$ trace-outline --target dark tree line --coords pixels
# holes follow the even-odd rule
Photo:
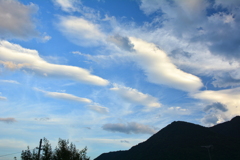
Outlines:
[[[87,152],[87,148],[85,147],[84,149],[80,150],[76,149],[76,147],[73,143],[69,143],[69,141],[67,140],[59,139],[58,144],[54,150],[52,149],[51,145],[47,139],[45,137],[43,140],[43,145],[41,148],[40,160],[90,160],[90,158],[86,156]],[[28,146],[27,150],[23,150],[21,154],[21,159],[24,160],[38,160],[38,149],[33,149],[32,152]]]

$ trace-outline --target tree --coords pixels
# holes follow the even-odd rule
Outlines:
[[[73,143],[69,143],[69,142],[70,141],[66,140],[59,139],[58,144],[58,145],[55,150],[53,160],[90,160],[90,158],[86,156],[87,147],[86,149],[86,146],[83,150],[79,151]]]
[[[51,144],[49,142],[45,137],[43,140],[43,147],[41,148],[42,150],[41,160],[51,160],[53,155]]]
[[[89,156],[88,158],[87,155],[87,147],[79,151],[73,143],[69,143],[69,140],[67,140],[59,139],[58,144],[58,145],[53,152],[51,145],[47,139],[45,137],[43,140],[43,144],[42,149],[41,147],[42,152],[40,156],[40,160],[90,160]],[[22,151],[22,152],[21,156],[22,160],[38,160],[37,157],[37,153],[35,149],[31,152],[28,146],[27,150]]]
[[[21,156],[22,160],[37,160],[37,154],[35,149],[34,148],[33,152],[31,152],[29,147],[28,145],[27,150],[22,151]]]

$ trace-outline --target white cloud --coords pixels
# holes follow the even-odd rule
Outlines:
[[[7,42],[8,41],[1,41],[0,44],[0,54],[1,62],[5,64],[8,68],[10,66],[14,68],[21,68],[30,70],[42,76],[56,77],[61,78],[65,78],[85,83],[89,84],[98,85],[107,85],[108,81],[97,76],[91,74],[88,70],[78,67],[65,65],[61,65],[49,63],[47,62],[39,56],[37,51],[23,48],[21,46]]]
[[[85,106],[89,109],[93,111],[101,114],[105,114],[109,113],[109,109],[107,107],[103,107],[96,103],[92,102],[92,100],[85,98],[79,97],[68,93],[54,92],[45,91],[41,89],[37,88],[34,88],[34,90],[42,92],[46,95],[45,96],[57,99],[59,99],[73,101],[83,103],[89,104],[90,105]]]
[[[58,27],[61,32],[72,42],[78,45],[85,46],[95,46],[100,44],[105,43],[105,36],[100,30],[98,25],[94,24],[91,22],[79,17],[69,16],[65,16],[67,17],[60,16],[62,17],[59,17],[60,22],[58,23]]]
[[[14,80],[0,80],[0,82],[6,83],[19,84],[20,84],[20,83]]]
[[[33,37],[38,36],[38,32],[35,30],[35,26],[31,17],[31,15],[37,11],[37,8],[34,4],[30,3],[30,5],[24,5],[19,2],[15,0],[0,0],[0,38],[8,39],[9,38],[16,38],[25,39]]]
[[[7,98],[5,97],[0,96],[0,100],[7,100]]]
[[[153,134],[157,132],[155,129],[149,126],[142,124],[134,122],[130,122],[126,124],[122,123],[108,123],[103,125],[102,128],[107,131],[115,132],[119,132],[127,134],[132,134],[130,133],[139,134]]]
[[[210,120],[218,119],[214,122],[219,123],[223,122],[227,120],[228,120],[237,115],[240,115],[240,89],[239,87],[237,88],[229,89],[214,91],[212,90],[200,91],[197,93],[191,94],[192,97],[198,99],[202,100],[209,104],[210,102],[211,104],[210,106],[211,108],[214,103],[215,108],[211,109],[210,111],[206,110],[207,114],[206,115],[202,120],[202,122],[208,122],[208,119],[212,122],[211,123],[207,125],[212,125],[212,123],[213,121]],[[218,104],[218,103],[224,106],[224,108],[220,109],[219,110],[219,105],[217,109],[216,108],[216,104]]]
[[[41,39],[41,42],[44,43],[50,40],[52,37],[48,35],[45,33],[44,33]]]
[[[56,5],[60,6],[63,11],[68,12],[72,12],[80,10],[76,7],[76,3],[77,4],[81,2],[77,0],[53,0],[53,1]]]
[[[40,91],[44,93],[45,93],[46,96],[54,98],[67,100],[79,102],[84,103],[90,103],[93,101],[89,100],[91,99],[83,98],[70,94],[66,93],[54,92],[45,91],[37,88],[33,88],[37,91]]]
[[[151,43],[148,43],[140,39],[135,39],[137,38],[130,37],[129,39],[134,46],[135,47],[133,47],[136,52],[134,56],[135,59],[138,64],[145,72],[150,82],[158,84],[163,84],[173,88],[178,89],[185,91],[191,92],[196,91],[202,87],[203,85],[201,81],[198,77],[191,74],[185,72],[177,68],[171,61],[168,57],[166,53],[159,49],[158,47]]]
[[[170,1],[166,0],[141,0],[140,9],[142,9],[145,14],[149,14],[156,13],[152,22],[146,24],[144,30],[151,30],[146,33],[138,31],[136,35],[150,42],[153,42],[159,46],[170,55],[173,63],[186,72],[207,76],[214,76],[215,80],[214,85],[216,87],[220,87],[239,86],[239,78],[235,78],[237,73],[234,71],[239,69],[239,35],[238,37],[239,31],[238,27],[240,22],[239,19],[240,15],[239,8],[235,7],[240,4],[238,0],[231,0],[227,1],[221,0],[217,0],[213,2],[202,0],[197,0],[193,1],[189,0],[174,0]],[[219,8],[223,8],[223,10],[219,10]],[[209,9],[215,10],[213,12]]]
[[[233,71],[239,68],[239,64],[236,60],[231,62],[227,61],[221,57],[216,55],[212,55],[210,51],[202,44],[190,44],[192,45],[187,47],[183,46],[182,49],[177,49],[173,51],[171,57],[174,63],[178,66],[187,70],[190,70],[197,74],[205,75],[209,76],[210,75],[218,75],[221,73],[228,73]]]
[[[148,15],[153,13],[155,12],[161,8],[161,3],[164,1],[154,0],[149,0],[151,1],[147,0],[141,0],[140,10],[141,8],[144,12],[144,13]]]
[[[65,93],[53,92],[47,92],[46,95],[47,96],[54,98],[69,100],[74,101],[86,103],[91,103],[91,100],[87,99],[88,98],[83,98],[79,97],[69,94]]]
[[[79,52],[81,51],[74,51],[71,53],[79,55],[84,55],[86,54]]]
[[[207,100],[209,102],[220,102],[228,106],[228,107],[231,106],[239,108],[238,110],[239,111],[235,110],[235,114],[240,114],[240,88],[239,87],[237,88],[229,89],[214,91],[212,90],[200,91],[196,93],[190,95],[194,98],[205,100]],[[238,105],[239,107],[237,107]]]
[[[98,113],[105,114],[109,113],[109,109],[107,107],[103,107],[95,104],[91,105],[86,106],[89,108],[89,109]]]
[[[158,99],[150,95],[146,94],[143,93],[138,91],[138,90],[123,86],[119,86],[115,84],[114,88],[109,89],[115,92],[121,97],[128,102],[140,105],[143,105],[149,108],[146,109],[157,108],[161,107],[161,105],[158,101]]]
[[[191,114],[190,110],[188,109],[187,109],[180,107],[169,107],[167,111],[165,111],[166,113],[164,114],[171,114],[174,115],[172,114],[177,115],[187,115]]]

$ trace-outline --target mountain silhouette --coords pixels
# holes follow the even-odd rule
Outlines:
[[[216,160],[240,160],[240,116],[237,116],[230,121],[211,127],[205,127],[198,125],[186,122],[181,121],[177,121],[173,122],[165,127],[145,141],[137,145],[126,151],[119,151],[107,153],[103,153],[98,157],[94,160],[209,160],[207,159]]]
[[[240,138],[240,116],[238,116],[234,117],[231,121],[229,121],[213,126],[214,127],[210,127],[210,129],[222,135],[229,136],[229,137],[233,137]]]

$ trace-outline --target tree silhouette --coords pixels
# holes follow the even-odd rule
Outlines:
[[[47,139],[45,137],[43,140],[43,145],[41,149],[42,151],[41,155],[39,160],[90,160],[90,158],[86,156],[87,152],[87,148],[85,147],[84,149],[80,150],[79,151],[73,143],[69,143],[69,140],[67,140],[59,139],[58,143],[58,147],[57,145],[55,149],[53,152],[51,145]],[[27,150],[22,151],[21,158],[23,160],[38,160],[37,157],[37,153],[35,149],[34,149],[32,153],[28,146]]]
[[[41,160],[51,160],[53,155],[51,144],[49,142],[46,138],[43,138],[43,147],[41,148],[42,150]]]

